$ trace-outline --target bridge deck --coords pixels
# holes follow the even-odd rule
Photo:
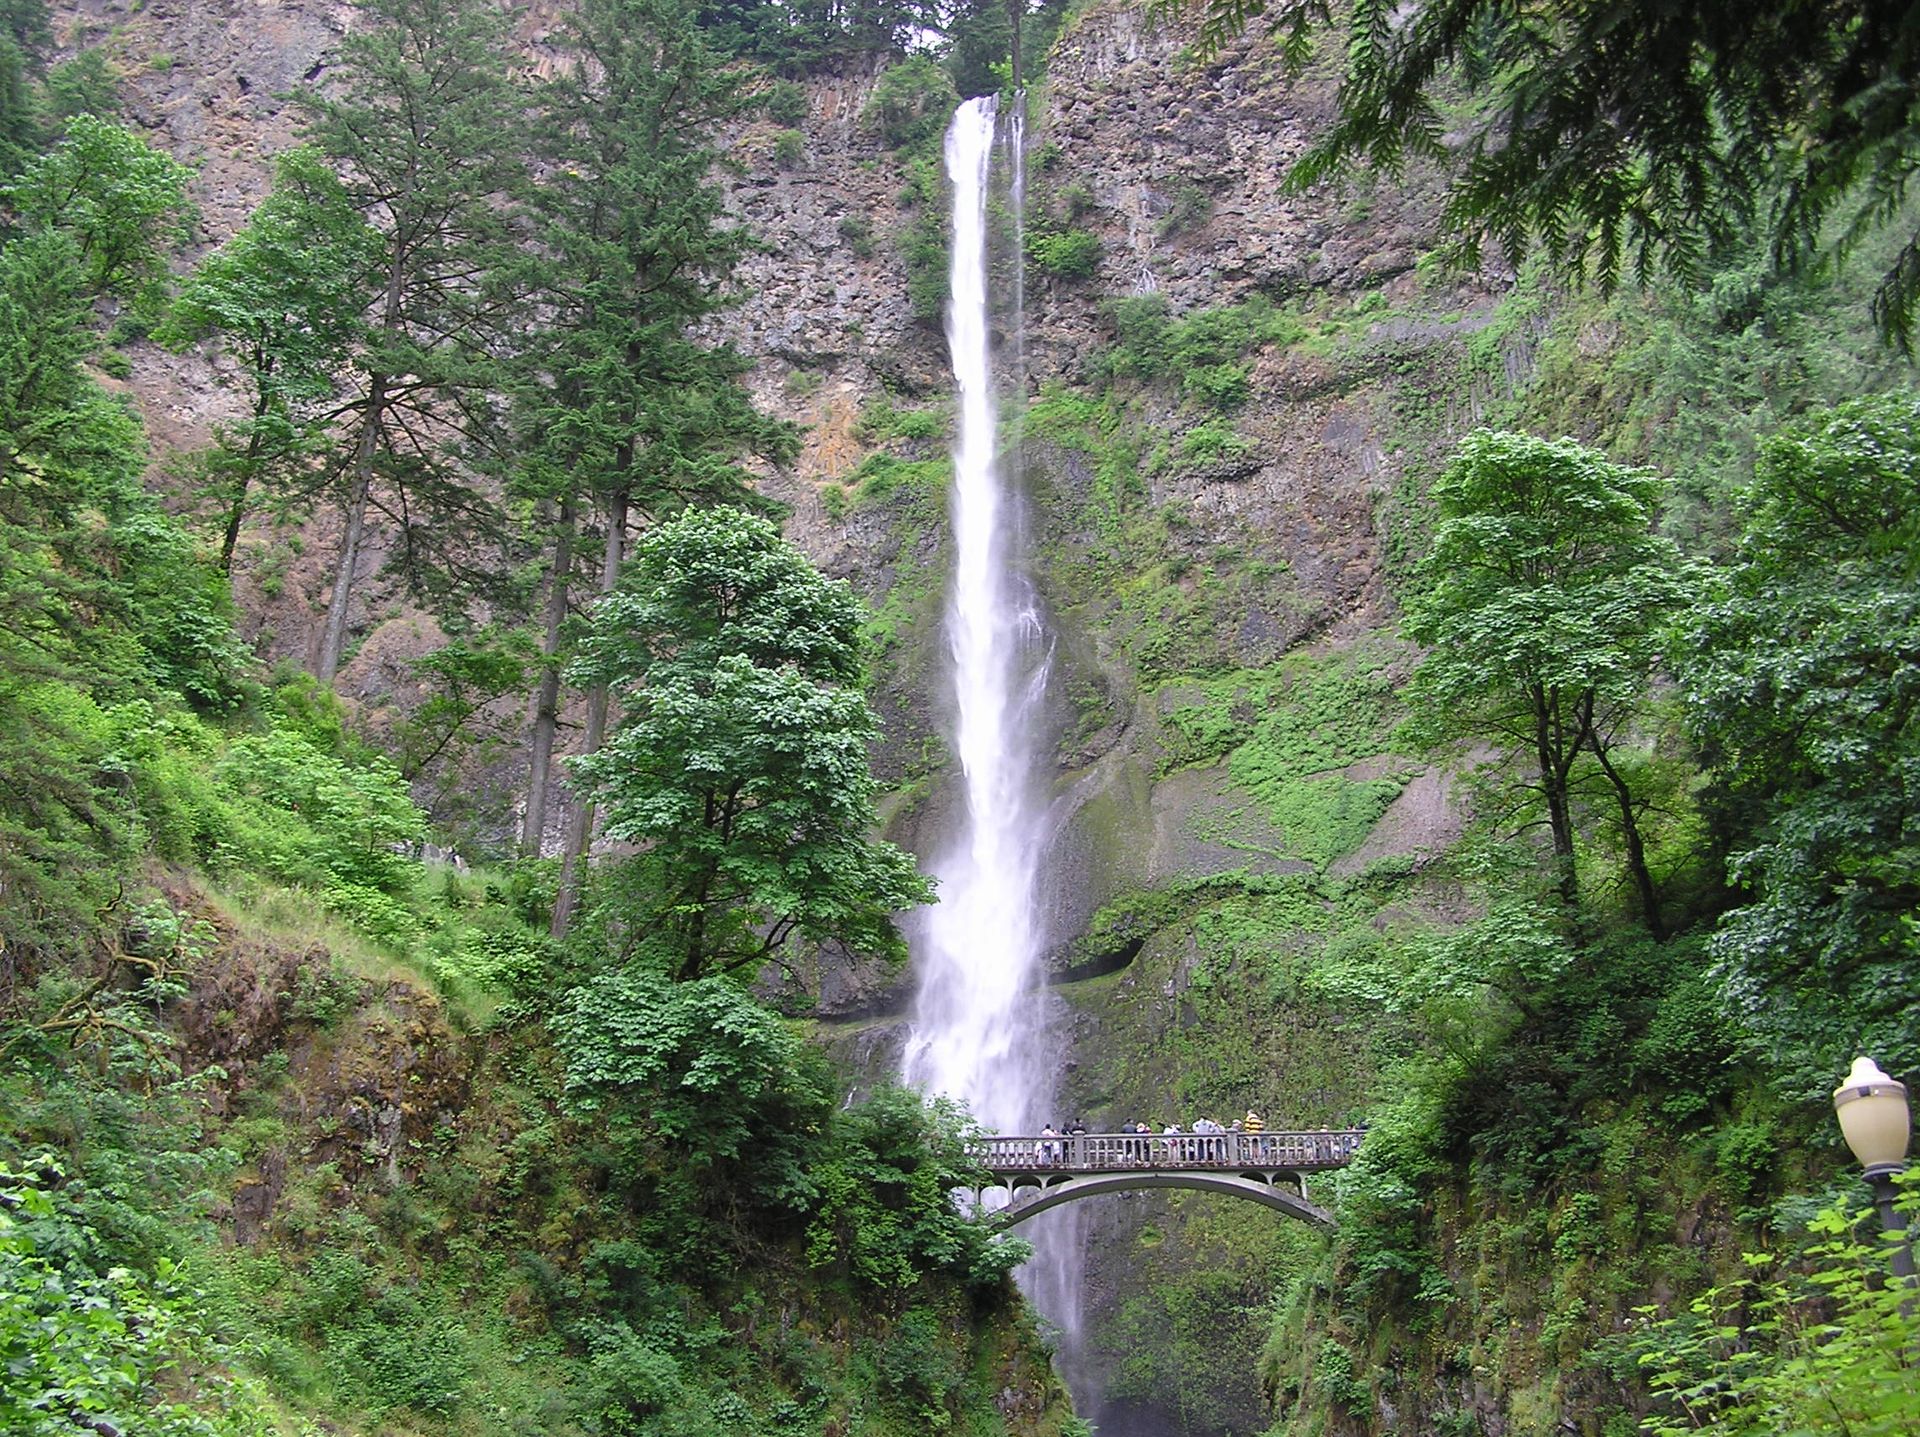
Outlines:
[[[1015,1135],[985,1137],[970,1145],[970,1151],[997,1178],[1173,1170],[1232,1173],[1259,1171],[1313,1172],[1343,1167],[1350,1162],[1365,1132],[1361,1129],[1327,1131],[1203,1134],[1080,1134],[1054,1137]]]

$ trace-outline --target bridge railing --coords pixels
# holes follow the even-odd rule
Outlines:
[[[969,1144],[969,1153],[987,1169],[1000,1173],[1129,1171],[1149,1168],[1221,1170],[1281,1169],[1303,1171],[1347,1166],[1365,1133],[1361,1129],[1343,1130],[1154,1134],[988,1135]]]

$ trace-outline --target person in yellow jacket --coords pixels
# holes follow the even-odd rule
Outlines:
[[[1266,1141],[1262,1135],[1265,1131],[1265,1124],[1258,1112],[1250,1107],[1247,1111],[1243,1123],[1243,1131],[1250,1136],[1249,1147],[1257,1159],[1264,1160],[1267,1152]]]

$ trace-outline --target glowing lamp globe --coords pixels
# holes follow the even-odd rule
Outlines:
[[[1858,1056],[1844,1082],[1833,1094],[1837,1117],[1846,1142],[1870,1178],[1903,1168],[1910,1134],[1909,1106],[1906,1085],[1887,1076],[1871,1058]]]

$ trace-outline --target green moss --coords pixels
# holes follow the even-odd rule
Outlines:
[[[872,652],[877,656],[885,655],[911,629],[926,622],[940,591],[941,575],[930,566],[912,558],[903,558],[894,569],[891,583],[870,609],[870,616],[863,630]]]
[[[883,393],[863,407],[858,428],[861,439],[868,444],[880,445],[899,440],[923,442],[945,439],[950,423],[950,411],[944,404],[917,408],[904,408],[895,403],[893,396]]]
[[[1411,761],[1386,757],[1380,775],[1356,778],[1338,772],[1361,761],[1389,755],[1388,733],[1394,720],[1393,671],[1402,654],[1394,640],[1380,639],[1323,655],[1292,654],[1270,669],[1185,678],[1162,685],[1165,769],[1224,763],[1234,784],[1248,795],[1258,816],[1286,837],[1282,854],[1323,867],[1357,848],[1418,768]],[[1235,845],[1235,809],[1216,812],[1202,836]]]

